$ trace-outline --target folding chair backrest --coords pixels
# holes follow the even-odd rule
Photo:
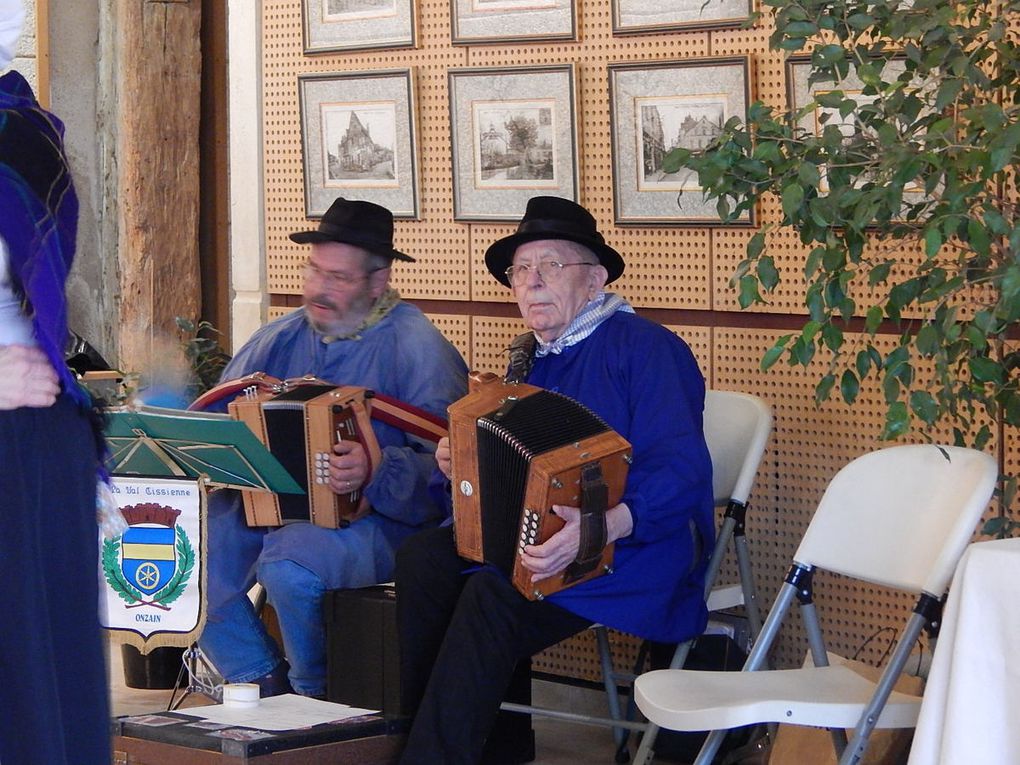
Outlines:
[[[711,390],[705,392],[704,431],[712,462],[715,506],[726,506],[731,499],[746,504],[771,431],[773,419],[770,408],[758,397],[738,392]]]
[[[971,449],[930,445],[909,445],[892,447],[865,454],[845,466],[830,483],[793,559],[799,563],[816,566],[874,583],[940,597],[948,586],[956,562],[970,541],[997,479],[997,464],[991,456]]]

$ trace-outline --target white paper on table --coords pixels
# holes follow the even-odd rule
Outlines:
[[[248,708],[229,707],[221,704],[181,709],[179,713],[229,725],[276,731],[300,729],[324,723],[335,722],[371,714],[378,714],[380,710],[369,710],[315,699],[295,694],[286,694],[261,699],[256,706]]]

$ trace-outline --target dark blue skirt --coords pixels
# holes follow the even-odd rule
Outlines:
[[[106,765],[110,762],[108,686],[104,642],[98,620],[98,534],[95,514],[96,448],[88,416],[64,395],[53,407],[0,411],[0,761],[5,765]]]

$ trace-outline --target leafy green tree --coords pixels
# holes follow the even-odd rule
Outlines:
[[[791,54],[810,54],[810,83],[818,83],[814,102],[797,112],[758,102],[750,106],[747,124],[731,118],[717,141],[702,153],[675,149],[665,157],[664,170],[693,169],[724,220],[732,220],[770,193],[781,202],[782,220],[755,233],[734,279],[742,308],[765,301],[782,277],[768,249],[776,227],[793,227],[808,253],[803,265],[807,319],[800,332],[781,337],[761,361],[765,369],[785,357],[791,365],[808,365],[820,350],[830,361],[815,390],[816,400],[826,400],[835,390],[852,405],[865,379],[879,380],[887,406],[882,438],[894,439],[912,430],[932,439],[937,427],[951,426],[957,443],[982,448],[998,433],[1020,426],[1020,189],[1017,178],[1020,140],[1020,0],[763,0],[775,19],[772,47]],[[1016,487],[1016,475],[1005,478],[1002,514],[985,527],[986,534],[1011,534],[1020,528],[1006,513]],[[805,129],[805,116],[817,108],[828,117],[819,131]],[[844,88],[849,77],[861,87]]]

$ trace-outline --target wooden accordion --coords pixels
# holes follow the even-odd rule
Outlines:
[[[493,376],[472,375],[471,393],[449,406],[453,493],[454,528],[458,554],[467,559],[492,564],[509,576],[519,591],[532,601],[612,570],[613,545],[605,542],[605,511],[621,501],[631,456],[631,445],[590,410],[568,397],[526,384],[505,384]],[[552,512],[552,505],[581,507],[581,548],[575,561],[559,574],[535,583],[519,559],[525,545],[542,543],[563,527],[564,521]]]
[[[373,391],[353,386],[336,387],[313,379],[301,380],[280,392],[257,385],[251,385],[227,405],[231,416],[245,423],[306,492],[305,496],[252,490],[242,492],[248,526],[278,526],[293,522],[308,522],[328,528],[344,526],[366,514],[370,510],[359,489],[345,494],[334,493],[328,483],[328,468],[333,446],[341,440],[353,440],[361,443],[369,459],[370,471],[379,465],[381,454],[370,420],[369,406]]]

